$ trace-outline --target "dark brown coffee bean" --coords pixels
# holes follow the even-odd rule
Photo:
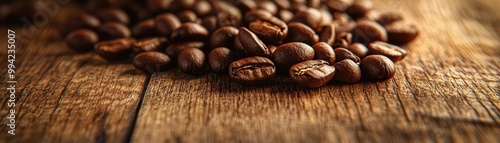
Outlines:
[[[128,25],[130,22],[129,16],[123,11],[121,9],[115,8],[104,8],[102,9],[101,9],[96,12],[96,16],[103,21],[107,22],[110,21],[119,22],[125,25]]]
[[[281,10],[278,12],[278,16],[277,14],[278,18],[279,18],[283,21],[287,23],[293,19],[294,15],[293,13],[288,10]]]
[[[307,10],[297,12],[294,16],[294,18],[289,22],[299,22],[304,24],[311,28],[315,31],[319,31],[321,29],[322,19],[321,12],[316,9],[312,8],[305,9]]]
[[[388,58],[384,56],[380,55],[369,55],[363,59],[360,65],[360,66],[362,73],[363,78],[375,80],[383,80],[388,79],[394,76],[396,70],[395,69],[394,63]]]
[[[240,10],[236,7],[227,3],[228,2],[222,1],[214,1],[216,9],[219,11],[216,16],[217,18],[217,22],[219,27],[230,26],[237,27],[241,27],[242,17],[243,17]]]
[[[335,74],[332,81],[340,82],[345,83],[356,83],[360,81],[362,76],[361,70],[358,64],[353,61],[349,59],[345,59],[334,64],[333,65],[335,68]]]
[[[180,27],[173,32],[171,36],[172,41],[204,41],[208,40],[209,34],[207,30],[207,29],[200,25],[199,24],[187,22],[188,23],[183,23]]]
[[[237,57],[236,53],[235,53],[229,49],[224,47],[219,47],[214,49],[209,53],[208,57],[208,61],[211,71],[217,73],[227,73],[229,69],[229,65],[237,59]]]
[[[273,77],[275,76],[276,72],[276,68],[273,62],[270,60],[264,57],[260,57],[256,56],[257,57],[249,57],[241,59],[231,63],[229,67],[229,75],[232,81],[244,85],[258,85],[264,83],[268,81]]]
[[[147,0],[147,9],[154,12],[158,12],[166,10],[171,6],[169,5],[173,2],[169,0]]]
[[[257,9],[260,9],[265,10],[269,12],[273,15],[276,15],[278,11],[278,9],[276,5],[271,1],[258,1],[256,2],[257,6]]]
[[[100,42],[95,45],[94,49],[99,56],[107,60],[114,60],[125,59],[129,57],[129,56],[132,52],[132,47],[135,40],[131,38],[123,38],[121,39],[117,39],[109,41],[104,41]]]
[[[249,54],[249,56],[259,56],[270,57],[270,53],[268,49],[264,43],[252,32],[246,28],[243,27],[239,29],[239,32],[237,37],[241,43],[241,44],[243,47],[245,52]]]
[[[204,42],[194,41],[189,41],[191,42],[187,42],[175,43],[167,47],[165,51],[166,51],[165,53],[171,57],[173,59],[177,59],[178,55],[184,50],[190,48],[195,48],[202,49],[205,45],[205,43]]]
[[[171,3],[168,8],[168,12],[169,11],[177,12],[185,9],[192,9],[197,1],[198,0],[175,0],[173,1],[168,1]]]
[[[301,42],[305,43],[309,45],[313,45],[318,42],[319,38],[315,33],[314,30],[307,26],[301,23],[295,22],[291,22],[293,23],[289,23],[288,28],[289,28],[287,36],[284,40],[286,43],[293,42]]]
[[[251,0],[246,0],[242,1],[229,1],[234,3],[232,4],[235,5],[241,10],[244,12],[246,12],[252,10],[257,9],[257,3],[255,1]]]
[[[130,31],[126,26],[121,23],[115,22],[107,22],[101,26],[100,31],[100,36],[102,40],[109,40],[122,38],[126,38],[131,36],[131,32]]]
[[[99,40],[99,39],[98,35],[94,32],[88,29],[80,29],[72,32],[67,35],[65,41],[67,46],[74,51],[78,52],[82,52],[91,51],[93,48],[94,44],[96,44]]]
[[[203,19],[201,23],[203,27],[204,27],[211,33],[218,29],[217,18],[214,16],[210,16],[203,18]]]
[[[155,27],[155,21],[152,19],[147,19],[135,25],[132,29],[132,35],[136,38],[145,38],[150,37],[159,36],[159,32],[158,34],[157,31]]]
[[[286,23],[275,17],[271,17],[267,18],[259,18],[249,24],[249,29],[262,39],[267,43],[271,43],[283,40],[287,35],[288,33],[288,28],[286,24]]]
[[[319,38],[319,42],[324,42],[328,44],[329,45],[334,45],[335,39],[336,39],[335,26],[334,24],[328,24],[330,25],[323,26],[322,30],[321,30]]]
[[[354,43],[348,46],[350,47],[346,48],[357,56],[361,58],[361,59],[365,57],[366,55],[367,57],[368,52],[368,48],[362,44],[358,43]]]
[[[157,31],[162,35],[168,37],[170,37],[173,31],[179,27],[180,27],[181,23],[179,19],[174,15],[170,13],[166,13],[156,16],[155,21],[155,26]]]
[[[212,6],[208,1],[204,0],[198,0],[194,6],[193,11],[200,17],[202,17],[207,15],[213,12],[213,8]]]
[[[163,51],[160,49],[165,48],[165,47],[168,41],[166,38],[162,37],[150,37],[152,38],[148,38],[137,40],[133,45],[133,49],[134,53],[138,53],[150,51]]]
[[[177,14],[178,19],[183,23],[188,22],[196,22],[198,18],[196,14],[192,11],[187,11],[188,10],[184,11],[181,11],[181,12]]]
[[[385,28],[387,32],[389,40],[389,43],[395,44],[399,45],[406,44],[412,41],[417,37],[419,33],[417,28],[416,26],[412,24],[408,24],[401,21],[399,22],[394,22],[391,24],[386,25]]]
[[[133,61],[133,65],[135,68],[148,73],[153,74],[151,73],[161,72],[166,70],[171,67],[172,63],[170,57],[160,52],[154,51],[147,51],[149,52],[145,52],[141,53],[134,57]]]
[[[74,30],[78,29],[87,28],[85,29],[97,30],[98,28],[101,24],[99,20],[99,19],[94,16],[87,13],[80,13],[74,16],[71,16],[71,18],[67,19],[63,26],[62,27],[62,31],[61,31],[63,35],[66,35]]]
[[[393,61],[393,62],[397,62],[401,60],[405,57],[407,53],[406,50],[403,49],[398,46],[390,44],[383,42],[377,41],[372,43],[368,46],[369,52],[370,54],[383,55],[387,57]]]
[[[311,60],[314,58],[315,52],[314,54],[314,49],[310,46],[304,43],[298,42],[292,42],[290,43],[284,44],[278,47],[273,54],[274,60],[274,61],[280,68],[281,69],[286,71],[293,65],[307,60]]]
[[[326,61],[331,65],[335,63],[336,57],[335,53],[332,47],[326,43],[324,42],[319,42],[312,46],[313,50],[314,48],[314,52],[315,54],[314,59],[321,59]]]
[[[198,75],[202,74],[205,67],[206,62],[206,58],[204,53],[200,49],[194,48],[189,48],[184,50],[179,54],[178,59],[179,60],[177,60],[179,68],[182,72],[193,75]]]
[[[353,42],[360,43],[367,45],[372,42],[375,41],[382,41],[386,42],[388,39],[386,30],[379,24],[375,22],[371,21],[358,21],[357,24],[356,29],[355,27],[352,31],[353,37]]]
[[[336,34],[336,38],[333,45],[332,46],[332,47],[337,48],[346,48],[350,45],[352,41],[351,42],[352,38],[352,34],[350,33],[343,32]]]
[[[210,37],[209,43],[212,48],[223,47],[233,47],[235,37],[238,35],[239,31],[238,29],[230,26],[225,26],[227,27],[222,27],[216,30]]]
[[[346,10],[346,14],[347,12],[352,18],[357,19],[363,16],[367,13],[373,9],[373,4],[372,0],[357,0]]]
[[[309,60],[294,65],[290,68],[289,72],[289,76],[291,77],[294,82],[301,86],[309,88],[317,88],[322,86],[327,83],[334,77],[335,73],[335,68],[328,63],[327,61],[321,60]]]
[[[244,18],[247,23],[253,22],[254,21],[260,18],[266,18],[273,17],[273,15],[269,12],[264,10],[258,9],[254,10],[252,10],[245,13]]]
[[[361,61],[359,57],[347,49],[343,48],[338,48],[334,49],[334,50],[336,58],[336,61],[341,61],[345,59],[349,59],[355,62],[355,63],[359,63]]]
[[[324,4],[332,11],[341,12],[343,12],[348,8],[354,3],[354,0],[326,0]]]

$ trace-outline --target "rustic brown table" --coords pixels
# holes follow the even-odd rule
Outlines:
[[[149,76],[136,73],[129,61],[109,63],[101,59],[94,53],[76,54],[67,49],[52,27],[38,28],[38,32],[25,45],[19,44],[16,53],[16,77],[18,81],[16,92],[16,136],[7,135],[9,121],[6,117],[10,109],[7,105],[7,61],[6,27],[0,30],[1,84],[1,111],[0,142],[190,142],[468,142],[500,142],[500,14],[498,0],[375,0],[378,9],[401,12],[408,21],[419,25],[422,32],[416,41],[408,45],[409,55],[401,62],[397,63],[397,72],[394,78],[386,81],[324,86],[317,89],[305,89],[298,87],[286,77],[275,78],[268,87],[245,87],[230,81],[227,76],[211,74],[196,77],[183,74],[177,69]],[[17,35],[26,34],[18,29]]]

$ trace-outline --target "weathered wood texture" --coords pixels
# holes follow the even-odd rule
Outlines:
[[[316,89],[305,89],[298,87],[285,77],[276,78],[267,87],[245,87],[229,81],[227,76],[212,74],[196,77],[183,74],[177,69],[153,75],[149,78],[145,75],[136,73],[127,61],[112,63],[107,63],[93,53],[77,54],[70,52],[54,34],[54,29],[44,29],[26,44],[18,47],[16,65],[18,79],[16,115],[17,135],[12,137],[6,133],[8,129],[6,116],[8,112],[6,91],[6,48],[0,51],[0,86],[2,90],[0,113],[0,142],[125,142],[130,139],[134,142],[347,142],[500,142],[500,39],[500,14],[495,0],[375,0],[378,9],[401,12],[408,21],[419,25],[421,36],[407,47],[410,54],[401,62],[397,64],[398,69],[394,78],[386,81],[370,82],[348,85],[329,85]],[[0,37],[0,47],[6,47],[5,37]],[[6,35],[5,28],[0,28],[0,35]]]

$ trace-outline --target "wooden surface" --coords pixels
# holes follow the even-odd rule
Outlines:
[[[93,53],[75,54],[67,49],[51,28],[39,28],[41,32],[27,43],[17,48],[16,70],[18,78],[16,117],[16,136],[7,135],[6,116],[8,111],[6,90],[6,36],[1,36],[0,51],[1,62],[0,67],[2,95],[0,137],[0,142],[275,142],[481,142],[500,142],[500,25],[500,13],[496,0],[375,0],[378,9],[401,12],[408,21],[419,25],[422,33],[415,42],[408,45],[409,55],[397,65],[398,70],[394,78],[387,81],[340,85],[329,85],[316,89],[305,89],[295,86],[287,77],[277,77],[266,87],[247,87],[231,82],[227,76],[212,74],[196,77],[183,74],[177,69],[149,76],[137,73],[127,61],[108,63]],[[0,35],[6,35],[6,29],[2,28]]]

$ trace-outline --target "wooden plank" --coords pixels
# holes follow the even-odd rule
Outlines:
[[[18,78],[16,98],[16,136],[7,135],[7,126],[1,126],[0,142],[100,142],[104,141],[111,142],[126,142],[131,131],[141,97],[142,92],[147,80],[146,76],[141,74],[134,74],[134,70],[128,61],[109,63],[101,59],[94,53],[76,54],[68,50],[60,39],[55,37],[55,29],[40,29],[42,32],[24,46],[18,46],[16,65],[16,74]],[[7,100],[3,93],[1,99],[2,103],[0,115],[4,118],[0,119],[1,123],[8,123],[6,117],[9,108],[6,106]],[[2,73],[0,86],[5,90],[6,85],[6,64],[2,61]],[[5,55],[6,50],[1,50],[0,55]],[[1,38],[3,44],[5,39]]]
[[[227,76],[211,74],[197,77],[182,74],[177,69],[152,76],[137,121],[132,139],[133,142],[432,142],[500,142],[500,101],[499,97],[500,73],[500,43],[499,26],[495,25],[500,19],[500,15],[493,0],[468,1],[436,0],[431,1],[421,0],[377,0],[376,4],[378,9],[401,12],[408,21],[419,25],[421,34],[417,41],[407,46],[410,54],[401,62],[397,64],[398,69],[395,78],[380,82],[366,82],[350,85],[330,85],[317,89],[303,89],[296,86],[286,77],[280,77],[272,81],[268,87],[244,87],[230,81]]]

